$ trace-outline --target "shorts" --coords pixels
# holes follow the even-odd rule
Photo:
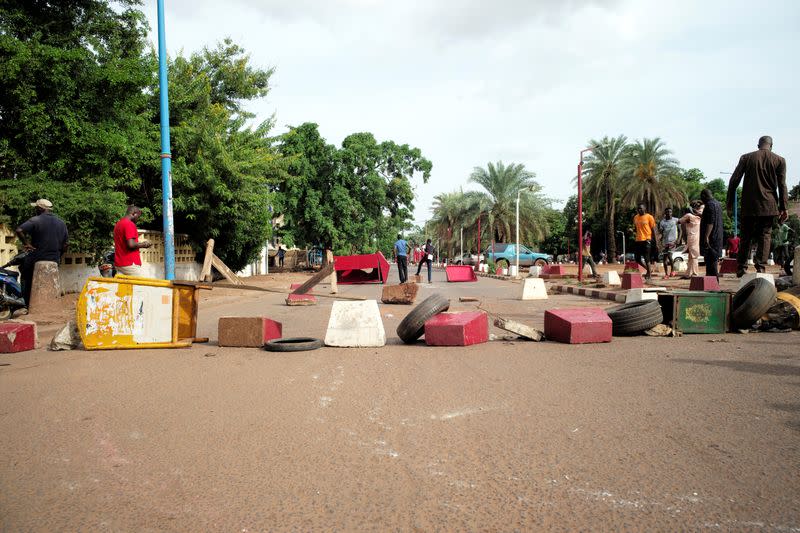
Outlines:
[[[142,265],[129,265],[127,266],[117,266],[116,269],[117,273],[129,276],[133,276],[142,277]]]

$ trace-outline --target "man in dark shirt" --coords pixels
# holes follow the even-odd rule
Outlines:
[[[35,207],[36,215],[17,227],[15,233],[29,253],[20,268],[21,280],[23,287],[23,295],[25,302],[29,303],[35,263],[39,261],[50,261],[59,263],[68,243],[68,232],[65,223],[58,217],[51,212],[53,205],[49,200],[40,199],[30,205]]]
[[[740,250],[738,254],[738,265],[737,276],[741,277],[745,273],[752,245],[757,244],[757,251],[753,259],[757,272],[764,272],[770,251],[771,232],[775,217],[779,216],[781,223],[788,218],[787,207],[786,164],[785,159],[772,152],[773,140],[768,136],[762,136],[758,143],[758,150],[741,156],[739,162],[730,179],[727,196],[727,213],[732,214],[737,189],[742,178],[744,179],[741,203],[741,213],[742,217]]]
[[[713,196],[709,189],[704,189],[701,193],[701,199],[705,207],[702,214],[700,231],[701,241],[701,251],[705,260],[706,272],[706,276],[712,276],[719,277],[718,268],[718,262],[721,257],[723,244],[723,228],[722,209],[720,204]]]

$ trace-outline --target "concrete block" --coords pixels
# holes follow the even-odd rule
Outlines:
[[[543,278],[524,278],[522,282],[521,300],[542,300],[548,298],[547,292]]]
[[[59,268],[58,263],[51,261],[39,261],[34,264],[34,269],[29,309],[30,314],[39,314],[60,305],[61,291]]]
[[[286,300],[286,304],[290,306],[313,305],[317,304],[317,300],[316,296],[308,294],[289,294]],[[294,290],[303,285],[302,283],[293,283],[290,287],[291,290]]]
[[[618,272],[614,271],[608,271],[603,274],[603,284],[607,286],[621,286],[621,280]]]
[[[724,258],[721,262],[719,270],[719,274],[736,273],[738,269],[738,258]]]
[[[612,321],[605,311],[599,308],[569,308],[548,310],[545,313],[545,335],[547,339],[565,343],[574,344],[608,342],[612,341]]]
[[[414,303],[420,286],[415,283],[402,283],[404,284],[392,285],[385,285],[382,290],[381,302],[385,304],[405,304],[409,305]]]
[[[543,272],[543,267],[539,266],[534,265],[536,266],[531,266],[529,269],[529,277],[539,277]]]
[[[81,343],[81,341],[76,321],[71,320],[56,333],[48,346],[48,350],[55,351],[69,350],[76,349]]]
[[[752,280],[756,278],[762,278],[767,280],[774,285],[775,283],[774,276],[773,274],[752,272],[753,273],[745,273],[743,277],[740,279],[739,290],[747,283]]]
[[[509,268],[509,275],[513,277],[516,277],[519,273],[518,269],[516,265],[511,265]]]
[[[386,341],[385,332],[376,300],[368,300],[364,301],[335,301],[332,308],[324,343],[329,346],[348,347],[377,347],[385,345]]]
[[[624,272],[622,276],[622,281],[621,288],[626,289],[643,288],[644,284],[643,279],[640,273],[636,272],[633,273],[629,272]]]
[[[31,350],[35,349],[37,344],[37,328],[36,323],[25,321],[8,321],[4,322],[0,322],[0,353],[13,353]]]
[[[566,275],[566,267],[563,265],[547,265],[545,273],[551,275]]]
[[[252,347],[261,348],[268,340],[282,338],[282,324],[265,317],[221,317],[218,322],[218,346],[241,347]]]
[[[625,303],[634,302],[644,300],[658,300],[658,291],[653,291],[642,288],[636,288],[632,289],[629,289],[626,295]]]
[[[695,291],[720,291],[721,289],[716,276],[693,276],[690,280],[690,290]]]
[[[482,311],[469,311],[471,312],[440,313],[425,322],[425,343],[432,346],[464,346],[488,342],[488,315]]]
[[[521,323],[499,317],[494,320],[494,325],[499,328],[508,331],[526,339],[539,342],[544,339],[544,333],[541,331]]]

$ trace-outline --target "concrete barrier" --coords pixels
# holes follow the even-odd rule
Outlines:
[[[218,346],[241,347],[261,347],[269,340],[282,338],[282,324],[265,317],[220,317],[218,324]]]
[[[608,271],[603,274],[603,284],[607,286],[621,286],[622,283],[619,275],[617,271]]]
[[[428,346],[464,346],[488,342],[488,315],[482,311],[469,311],[471,312],[439,313],[425,322],[425,341]]]
[[[720,291],[721,289],[716,276],[693,276],[690,280],[690,290],[695,291]]]
[[[62,295],[59,272],[59,264],[53,261],[39,261],[35,263],[32,284],[29,306],[29,310],[30,314],[38,314],[54,308],[58,307]]]
[[[633,273],[629,272],[624,272],[622,276],[622,283],[621,287],[624,289],[628,289],[643,288],[644,284],[643,279],[640,273],[636,272]]]
[[[37,328],[36,323],[27,321],[6,321],[0,323],[0,353],[13,353],[31,350],[35,349],[37,344]]]
[[[608,342],[612,341],[612,321],[605,311],[599,308],[571,308],[547,310],[545,314],[545,337],[549,340],[573,344]]]
[[[750,281],[757,278],[761,278],[765,279],[774,285],[775,283],[774,274],[753,272],[751,273],[745,273],[740,279],[739,290]]]
[[[385,345],[386,341],[385,332],[376,300],[368,300],[364,301],[334,301],[324,342],[328,346],[343,347],[377,347]]]
[[[523,300],[543,300],[548,298],[546,287],[542,278],[526,278],[522,280],[521,294],[520,299]]]

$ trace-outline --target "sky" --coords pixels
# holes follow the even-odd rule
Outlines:
[[[434,166],[429,182],[414,178],[416,223],[431,219],[430,207],[435,194],[478,188],[468,180],[473,169],[496,161],[525,164],[557,206],[576,192],[573,182],[581,149],[593,138],[623,134],[630,139],[660,137],[684,168],[699,168],[711,180],[733,170],[741,154],[755,149],[759,135],[773,136],[775,152],[787,158],[787,182],[790,189],[800,179],[800,59],[800,2],[793,0],[740,1],[736,0],[457,0],[164,0],[167,48],[171,55],[192,53],[228,37],[248,51],[255,66],[275,69],[268,96],[247,106],[261,121],[275,116],[277,134],[304,122],[315,122],[328,142],[338,145],[350,133],[369,131],[378,138],[418,147]],[[145,0],[143,8],[150,22],[152,43],[156,43],[156,0]]]

